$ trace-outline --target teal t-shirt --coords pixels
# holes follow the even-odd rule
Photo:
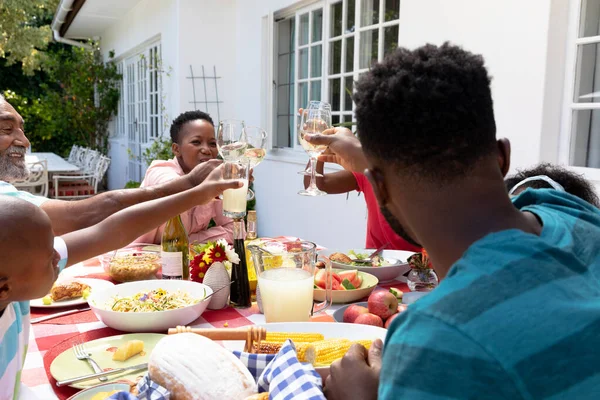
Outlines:
[[[12,185],[4,181],[0,181],[0,195],[6,195],[16,197],[27,201],[39,207],[46,201],[49,200],[48,198],[34,195],[25,191],[18,190]]]
[[[421,299],[395,320],[388,332],[384,350],[379,392],[379,399],[600,399],[600,286],[598,280],[600,272],[600,210],[574,196],[554,190],[527,190],[513,200],[518,208],[535,213],[544,222],[540,237],[517,230],[508,230],[490,234],[474,243],[452,267],[447,276],[432,293]]]
[[[10,303],[0,317],[0,399],[18,399],[21,380],[21,374],[27,353],[30,327],[30,314],[29,301]],[[9,195],[25,200],[37,206],[41,206],[48,198],[36,196],[27,192],[18,190],[13,186],[5,182],[0,181],[0,195]],[[55,250],[60,254],[61,258],[58,264],[60,272],[66,266],[68,254],[66,244],[62,238],[56,237],[54,243]]]

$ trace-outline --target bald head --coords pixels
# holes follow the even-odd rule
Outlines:
[[[41,209],[30,203],[20,199],[5,195],[0,195],[0,249],[0,301],[0,310],[12,301],[24,301],[42,297],[48,293],[58,274],[57,263],[57,254],[53,247],[54,237],[50,220]]]
[[[10,196],[0,195],[0,230],[0,253],[7,256],[32,246],[38,246],[45,241],[47,242],[49,237],[52,233],[51,223],[47,215],[38,207],[26,201]],[[0,272],[4,269],[4,262],[0,262]]]

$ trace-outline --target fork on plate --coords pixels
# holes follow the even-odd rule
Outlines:
[[[78,360],[84,360],[88,363],[95,373],[99,373],[103,371],[96,362],[92,359],[90,354],[85,347],[84,343],[77,343],[72,346],[74,354]],[[107,381],[108,379],[106,376],[98,378],[98,379],[103,382]]]

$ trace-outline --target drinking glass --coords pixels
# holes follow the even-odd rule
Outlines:
[[[245,159],[249,160],[250,168],[254,168],[263,161],[266,155],[266,144],[267,134],[265,130],[255,126],[250,126],[244,128],[247,147],[244,156]],[[252,200],[255,196],[253,190],[249,188],[248,193],[248,201]]]
[[[314,283],[317,256],[315,243],[305,241],[290,241],[288,242],[276,242],[266,243],[261,247],[249,244],[248,248],[251,252],[258,279],[258,283],[266,322],[303,322],[308,321],[312,313],[322,312],[332,304],[332,282],[331,261],[326,257],[319,255],[318,259],[324,262],[326,267],[326,297],[324,302],[313,305]]]
[[[228,162],[233,162],[240,161],[244,155],[247,145],[244,128],[245,128],[244,122],[240,120],[234,120],[224,120],[219,123],[217,134],[217,145],[219,153],[223,159]]]
[[[250,167],[249,162],[241,160],[240,161],[230,162],[225,162],[223,169],[223,179],[231,179],[240,180],[244,183],[242,187],[235,189],[228,189],[224,191],[222,196],[223,204],[222,202],[223,215],[230,218],[235,219],[243,218],[246,214],[249,176]]]
[[[260,164],[266,155],[266,143],[267,135],[266,131],[258,127],[254,126],[249,126],[244,129],[245,133],[245,137],[247,145],[245,152],[244,157],[248,159],[250,163],[250,167],[253,168]]]
[[[321,133],[331,127],[331,111],[325,108],[309,109],[302,113],[300,127],[298,134],[301,144],[310,157],[311,171],[311,177],[310,184],[308,188],[297,193],[306,196],[320,196],[327,194],[316,187],[316,164],[318,156],[328,147],[324,145],[313,145],[305,140],[305,135],[310,134]]]
[[[310,109],[322,109],[331,111],[331,104],[324,102],[315,100],[311,100],[307,108],[302,111],[305,112]],[[308,176],[312,176],[312,167],[310,162],[303,171],[299,171],[298,174]],[[323,175],[319,173],[315,172],[315,177],[323,177]],[[299,123],[297,129],[299,132],[301,124]],[[298,135],[298,140],[301,145],[300,138]]]

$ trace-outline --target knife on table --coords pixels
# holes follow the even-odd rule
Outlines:
[[[31,319],[30,323],[33,324],[60,317],[63,316],[81,312],[90,310],[89,306],[88,308],[76,309],[66,311],[53,314],[41,317]]]
[[[97,378],[114,374],[130,370],[137,370],[148,369],[148,363],[140,364],[128,367],[120,368],[102,372],[100,373],[96,373],[82,376],[65,380],[59,381],[56,384],[57,387],[65,386],[84,381],[91,379]]]

